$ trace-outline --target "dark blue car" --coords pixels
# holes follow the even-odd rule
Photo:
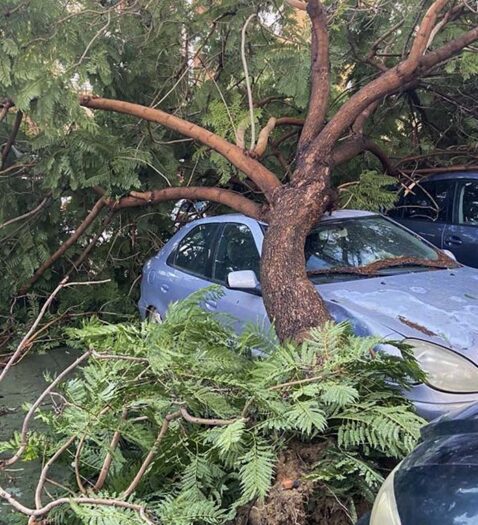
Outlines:
[[[463,410],[444,416],[422,429],[422,443],[392,472],[383,485],[375,501],[371,516],[364,517],[357,525],[478,525],[478,403]]]
[[[455,172],[453,173],[435,174],[424,179],[412,188],[403,192],[396,207],[388,213],[391,217],[422,236],[440,248],[451,251],[460,262],[469,266],[478,267],[478,172]]]

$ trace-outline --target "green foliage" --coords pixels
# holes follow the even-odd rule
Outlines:
[[[343,207],[354,209],[361,209],[373,211],[383,211],[392,207],[395,202],[397,197],[394,188],[396,184],[396,179],[373,170],[367,170],[361,174],[358,182],[349,185],[345,187],[343,192],[340,193],[340,202]]]
[[[49,430],[35,438],[36,447],[48,457],[71,436],[77,437],[69,453],[74,454],[79,438],[83,439],[80,469],[83,478],[95,482],[107,451],[112,453],[112,464],[101,497],[121,499],[147,453],[155,446],[154,458],[129,501],[145,506],[149,516],[169,525],[220,524],[232,519],[240,506],[266,498],[273,482],[278,457],[294,442],[316,447],[319,453],[317,462],[303,471],[320,493],[324,485],[349,505],[355,496],[371,498],[381,479],[377,466],[386,458],[399,459],[414,447],[423,422],[397,389],[424,378],[409,350],[398,346],[402,357],[371,352],[382,341],[353,336],[347,324],[329,324],[311,333],[309,340],[300,345],[282,344],[250,329],[238,336],[228,325],[228,319],[215,317],[197,306],[206,293],[219,294],[214,288],[172,306],[163,324],[107,324],[94,319],[67,333],[79,351],[95,350],[86,365],[60,387],[65,402],[59,414],[44,409],[38,415]],[[55,523],[107,525],[114,522],[137,523],[138,516],[125,508],[73,506],[55,510]],[[171,419],[168,430],[157,445],[153,445],[167,417]],[[122,435],[117,448],[111,452],[110,441],[115,430]],[[263,358],[250,359],[251,350],[263,351]],[[190,421],[180,415],[181,408],[194,418],[205,418]],[[108,354],[108,359],[100,359],[101,354]],[[72,473],[72,491],[76,490]]]

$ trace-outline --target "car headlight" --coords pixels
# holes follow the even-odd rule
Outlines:
[[[370,521],[370,525],[401,525],[401,522],[397,506],[394,489],[394,482],[395,472],[399,467],[398,465],[387,478],[383,484],[375,500],[373,507]]]
[[[425,341],[413,339],[406,339],[404,342],[412,347],[414,355],[421,367],[427,375],[426,383],[436,389],[452,393],[478,393],[478,367],[474,365],[471,361],[451,350],[441,346]]]

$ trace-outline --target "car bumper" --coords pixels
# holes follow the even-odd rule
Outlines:
[[[429,421],[443,415],[456,410],[464,408],[469,405],[478,401],[478,394],[457,394],[439,391],[425,384],[421,384],[413,387],[408,391],[403,394],[413,403],[419,415]]]
[[[429,421],[448,413],[456,410],[460,410],[476,402],[476,398],[474,401],[466,401],[440,404],[434,403],[414,402],[414,405],[417,411],[417,413],[425,419]]]

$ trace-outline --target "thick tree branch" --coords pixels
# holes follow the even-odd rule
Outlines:
[[[396,172],[390,159],[383,149],[379,145],[373,141],[369,139],[365,139],[365,150],[371,153],[376,156],[379,161],[381,162],[384,172],[391,176],[396,176],[397,172]]]
[[[391,161],[385,152],[375,142],[364,136],[359,136],[355,138],[345,141],[335,148],[332,155],[332,162],[334,166],[346,163],[347,162],[363,152],[367,151],[376,156],[381,163],[385,173],[392,176],[396,175],[396,172]]]
[[[131,115],[149,121],[156,122],[177,132],[198,141],[219,153],[252,180],[265,194],[266,198],[270,199],[274,190],[281,186],[279,179],[259,162],[247,156],[242,149],[219,136],[195,124],[160,110],[128,102],[117,100],[84,96],[80,98],[80,104],[85,107]]]
[[[417,49],[422,49],[422,46],[415,46],[414,58],[408,58],[393,68],[384,73],[361,89],[348,100],[340,109],[335,116],[325,127],[312,145],[312,153],[321,154],[321,158],[327,158],[336,142],[344,132],[371,104],[396,91],[418,77],[431,68],[458,53],[465,47],[478,39],[478,26],[434,51],[419,57]],[[314,154],[308,157],[308,170],[311,175],[314,167]],[[419,39],[424,40],[426,35],[421,30]]]
[[[324,8],[322,4],[319,0],[309,0],[307,7],[312,26],[311,49],[311,86],[308,112],[299,142],[299,151],[307,147],[318,134],[325,124],[325,120],[328,104],[330,88],[329,67],[329,36],[327,26],[327,16]]]
[[[307,3],[306,1],[298,0],[286,0],[287,4],[294,8],[305,11],[307,8]]]
[[[280,117],[276,119],[276,126],[288,125],[302,127],[304,124],[305,120],[301,118],[293,117]]]
[[[31,286],[37,282],[45,272],[49,268],[72,246],[94,221],[97,217],[106,203],[103,198],[99,199],[83,221],[66,241],[52,254],[50,258],[45,261],[36,271],[33,275],[21,288],[17,294],[22,295],[31,288]]]
[[[410,51],[407,60],[413,63],[419,60],[426,50],[438,16],[442,9],[445,7],[449,0],[436,0],[430,7],[425,14],[420,25],[414,40]]]
[[[202,187],[193,187],[173,187],[143,192],[131,192],[129,196],[121,198],[119,201],[110,200],[106,200],[106,204],[114,209],[141,206],[172,200],[186,199],[193,200],[207,200],[219,203],[227,206],[239,212],[251,217],[260,218],[262,214],[260,205],[248,199],[239,193],[222,188]]]

